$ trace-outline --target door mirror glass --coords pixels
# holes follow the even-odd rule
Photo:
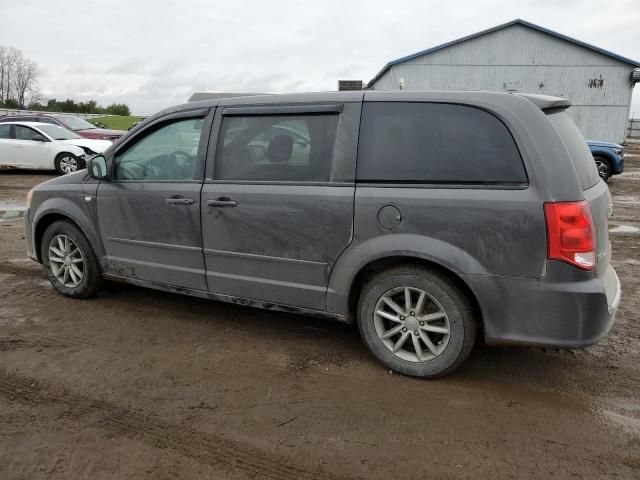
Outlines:
[[[87,167],[88,171],[90,177],[96,179],[108,179],[108,172],[106,160],[103,155],[97,155],[89,160]]]

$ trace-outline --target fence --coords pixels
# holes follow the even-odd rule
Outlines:
[[[640,139],[640,119],[629,119],[627,125],[627,132],[626,137],[632,139]]]
[[[10,109],[0,108],[0,116],[6,115],[40,113],[44,114],[61,113],[65,112],[54,112],[36,111],[16,109]],[[69,114],[85,119],[96,118],[100,117],[111,116],[106,114],[94,114],[74,113]]]

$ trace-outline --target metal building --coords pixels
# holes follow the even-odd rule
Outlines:
[[[368,83],[368,89],[383,90],[427,90],[431,89],[513,91],[561,96],[573,101],[569,112],[583,132],[586,138],[623,143],[629,113],[633,85],[640,80],[640,63],[520,19],[515,20],[390,62]]]

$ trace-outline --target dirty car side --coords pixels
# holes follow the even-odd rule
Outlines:
[[[609,265],[610,250],[606,228],[607,203],[604,182],[585,194],[571,169],[557,169],[547,159],[567,157],[566,150],[543,111],[544,101],[523,96],[482,92],[378,92],[372,91],[234,98],[193,103],[161,111],[117,141],[105,154],[113,179],[115,159],[162,126],[181,119],[202,120],[193,177],[179,181],[93,180],[84,171],[46,182],[35,189],[25,222],[29,256],[40,261],[40,240],[45,228],[57,219],[68,218],[80,228],[95,249],[105,277],[151,287],[261,307],[293,310],[351,320],[360,288],[373,272],[391,265],[411,263],[432,267],[452,279],[472,300],[481,317],[485,338],[497,342],[578,346],[595,342],[609,329],[617,293],[615,274]],[[508,128],[520,152],[528,182],[517,185],[429,185],[357,183],[355,174],[362,107],[368,102],[433,102],[464,105],[492,113]],[[224,118],[245,115],[314,115],[331,113],[338,117],[329,178],[311,181],[221,180],[214,167]],[[598,240],[599,267],[592,272],[579,271],[562,262],[548,260],[543,202],[573,201],[588,197],[593,198],[594,221],[602,228]],[[399,209],[401,222],[393,228],[384,228],[379,215],[387,205]]]

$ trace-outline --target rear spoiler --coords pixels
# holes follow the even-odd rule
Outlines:
[[[548,109],[559,108],[565,109],[571,106],[571,101],[567,99],[559,97],[544,95],[536,94],[516,93],[512,94],[526,99],[530,101],[540,108],[543,111]]]

